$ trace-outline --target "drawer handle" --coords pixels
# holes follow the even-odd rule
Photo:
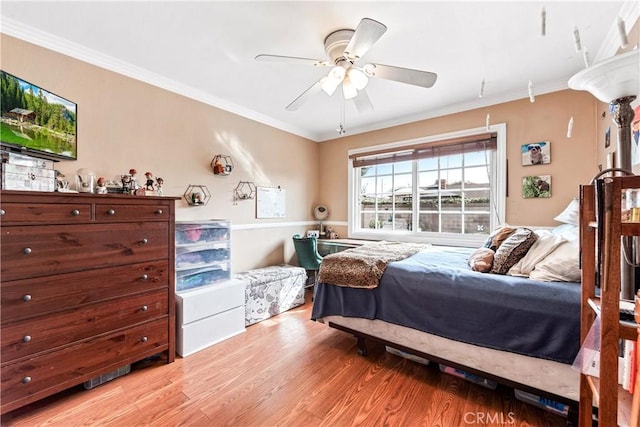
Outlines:
[[[0,216],[4,216],[5,215],[5,211],[4,209],[0,209]]]
[[[32,337],[28,335],[25,335],[22,339],[23,342],[26,343],[30,342],[32,339]]]
[[[144,305],[141,307],[141,311],[146,312],[148,310],[148,306],[147,305]]]
[[[32,249],[28,247],[27,247],[22,250],[23,254],[24,254],[28,255],[32,253]]]
[[[30,301],[32,298],[33,297],[29,294],[25,294],[22,298],[24,302]]]
[[[114,213],[116,213],[114,209],[109,209],[107,212],[107,214],[111,216],[114,215],[116,214]]]
[[[162,215],[163,214],[163,210],[161,209],[159,209],[154,212],[158,215]]]
[[[148,239],[147,238],[143,238],[140,242],[142,245],[143,243],[143,245],[148,243]]]
[[[73,209],[75,210],[72,210],[71,214],[74,216],[76,216],[80,215],[80,211],[77,209]]]
[[[145,343],[148,341],[148,337],[144,336],[142,338],[141,336],[140,342]]]
[[[141,277],[142,280],[148,280],[149,276],[147,274],[143,274]]]
[[[25,376],[24,378],[23,376],[22,383],[25,384],[30,383],[32,380],[33,379],[29,376]]]

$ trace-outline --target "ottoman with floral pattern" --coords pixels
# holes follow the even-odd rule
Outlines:
[[[242,273],[235,274],[233,278],[245,282],[245,326],[251,325],[303,304],[305,300],[304,294],[307,275],[305,268],[287,265],[271,266],[252,270]]]

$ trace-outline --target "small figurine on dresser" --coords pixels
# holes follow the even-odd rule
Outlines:
[[[56,191],[61,192],[70,192],[69,187],[69,182],[65,179],[66,177],[63,173],[57,170],[55,170],[56,187]]]
[[[162,196],[163,194],[163,178],[159,177],[156,180],[156,191],[158,196]]]
[[[153,174],[150,172],[146,172],[145,175],[146,178],[145,189],[150,191],[154,191],[154,185]]]
[[[137,182],[136,178],[137,170],[132,168],[132,169],[129,170],[129,174],[131,177],[131,186],[130,188],[132,193],[139,188],[140,188],[139,184]]]
[[[106,181],[104,177],[99,177],[97,180],[96,185],[97,183],[96,189],[96,193],[99,194],[107,194],[108,190],[106,185]]]
[[[122,190],[123,194],[131,194],[131,192],[133,188],[132,179],[132,175],[130,174],[125,174],[121,176],[122,186]]]

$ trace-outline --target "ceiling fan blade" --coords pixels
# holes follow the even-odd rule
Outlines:
[[[286,56],[264,54],[260,54],[255,57],[256,60],[266,62],[278,62],[293,63],[303,65],[310,65],[318,67],[327,67],[335,65],[328,60],[322,60],[306,58]]]
[[[363,113],[368,112],[373,110],[373,106],[365,90],[362,89],[358,91],[358,94],[353,100],[354,103],[358,112]]]
[[[367,75],[378,78],[386,79],[409,84],[428,88],[432,87],[435,83],[437,79],[437,74],[430,72],[399,67],[377,64],[368,64],[363,68]]]
[[[322,90],[322,85],[324,77],[319,80],[307,89],[292,102],[285,108],[288,111],[295,111],[307,101],[308,99],[317,94]]]
[[[386,32],[387,28],[384,24],[369,18],[363,18],[360,22],[349,42],[344,52],[344,55],[351,60],[356,60],[364,56],[365,54],[376,41]]]

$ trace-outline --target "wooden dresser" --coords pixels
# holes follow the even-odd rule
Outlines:
[[[0,195],[1,219],[0,265],[1,331],[1,414],[147,357],[165,352],[168,364],[175,358],[174,231],[175,223],[174,198],[107,195],[2,191]]]

